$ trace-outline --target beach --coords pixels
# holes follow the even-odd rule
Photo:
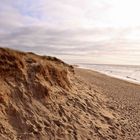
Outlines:
[[[55,57],[47,56],[42,56],[32,53],[28,53],[4,48],[0,48],[0,89],[0,140],[67,140],[136,140],[140,139],[140,86],[137,84],[111,77],[92,70],[78,68],[65,63],[61,60]]]
[[[16,0],[1,0],[0,9],[0,102],[0,140],[140,140],[140,13],[140,0]]]
[[[126,122],[123,127],[125,128],[126,134],[128,136],[128,140],[130,138],[135,140],[139,140],[140,138],[140,95],[140,85],[129,82],[115,78],[111,77],[101,73],[92,70],[78,69],[77,67],[76,72],[76,74],[80,76],[85,81],[90,84],[95,88],[97,89],[103,94],[107,97],[107,105],[117,111],[117,112]]]

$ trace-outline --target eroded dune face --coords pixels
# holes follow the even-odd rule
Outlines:
[[[112,108],[107,107],[105,97],[96,89],[87,84],[77,76],[74,73],[73,67],[66,64],[60,60],[53,57],[39,56],[32,53],[24,53],[8,49],[1,48],[0,51],[0,140],[13,140],[17,139],[28,140],[54,140],[58,139],[71,140],[88,140],[92,139],[96,140],[105,139],[123,139],[125,135],[121,126],[119,122],[119,117]]]

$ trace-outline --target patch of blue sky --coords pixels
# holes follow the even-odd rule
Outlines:
[[[34,18],[41,19],[41,14],[40,10],[38,10],[39,5],[40,7],[40,1],[38,0],[22,0],[19,2],[15,3],[15,6],[16,8],[20,13],[21,14],[24,16],[28,16]]]

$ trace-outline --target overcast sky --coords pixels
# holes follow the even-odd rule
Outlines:
[[[140,0],[15,0],[0,0],[0,46],[5,47],[13,48],[26,51],[32,51],[40,54],[47,55],[52,55],[61,58],[67,62],[74,63],[101,63],[124,64],[140,64],[140,6]]]

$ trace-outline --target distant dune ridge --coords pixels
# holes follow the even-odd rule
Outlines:
[[[109,94],[104,94],[104,93],[96,76],[100,74],[86,76],[90,72],[84,72],[79,69],[67,64],[60,60],[54,57],[40,56],[33,53],[26,53],[4,48],[0,48],[0,140],[111,140],[115,139],[120,140],[139,139],[139,133],[137,129],[138,125],[132,128],[137,130],[126,129],[126,125],[129,129],[129,121],[131,121],[124,116],[112,105],[115,101],[110,99],[110,102],[108,99]],[[99,80],[106,79],[104,76],[99,76]],[[90,76],[95,76],[96,81],[92,80]]]

